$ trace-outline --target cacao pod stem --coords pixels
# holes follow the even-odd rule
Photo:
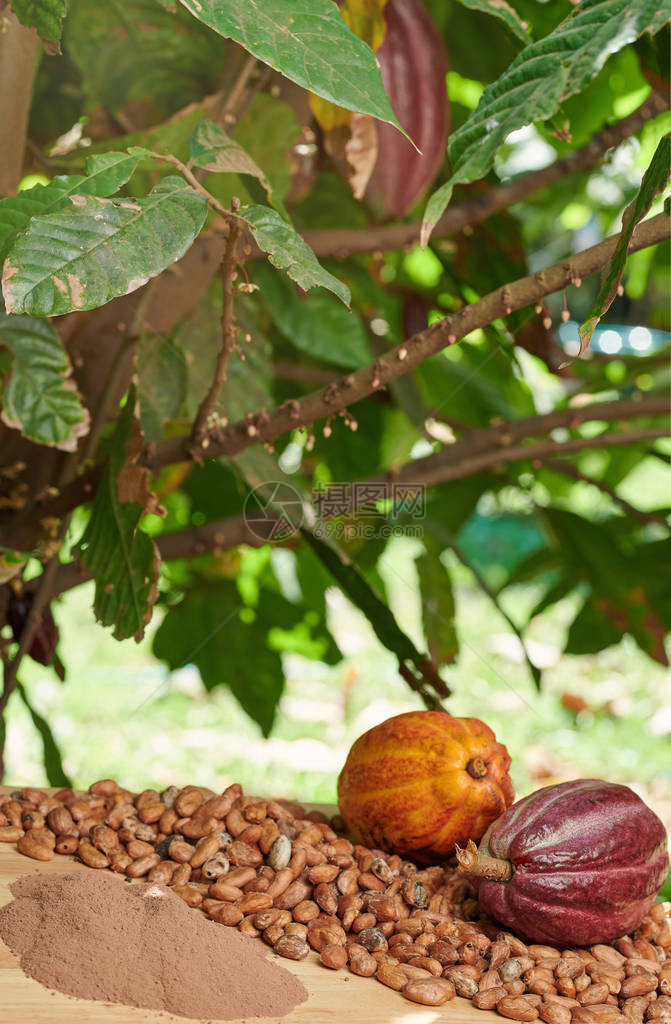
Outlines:
[[[487,774],[487,766],[484,760],[480,756],[469,760],[466,766],[466,771],[475,779],[484,778]]]
[[[463,873],[483,878],[500,883],[504,883],[510,880],[513,874],[513,867],[510,861],[492,857],[479,852],[473,840],[469,840],[465,849],[456,846],[456,855],[459,865],[459,870]]]

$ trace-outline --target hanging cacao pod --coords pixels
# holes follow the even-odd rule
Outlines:
[[[398,120],[418,148],[421,154],[390,124],[376,121],[377,143],[377,159],[363,199],[378,219],[393,219],[403,216],[425,193],[437,174],[444,159],[449,127],[449,117],[446,86],[447,54],[440,34],[420,0],[387,0],[384,10],[386,29],[383,41],[376,54],[381,70],[383,82]]]
[[[447,57],[443,39],[420,0],[345,0],[341,8],[342,16],[352,30],[375,50],[385,88],[399,123],[413,140],[415,147],[393,126],[364,115],[352,113],[315,96],[310,97],[310,106],[324,134],[324,145],[340,175],[348,181],[356,198],[362,198],[378,220],[396,219],[404,215],[425,193],[435,177],[443,161],[449,128],[449,117],[446,84]]]

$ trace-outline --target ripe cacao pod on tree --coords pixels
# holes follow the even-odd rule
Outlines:
[[[379,220],[402,217],[425,193],[437,174],[444,159],[448,133],[448,109],[446,85],[447,57],[442,38],[420,0],[388,0],[384,10],[386,30],[382,44],[376,54],[381,70],[383,82],[399,122],[414,141],[421,154],[391,125],[379,121],[375,122],[377,137],[377,159],[363,199]]]
[[[478,851],[471,842],[466,850],[456,851],[462,868],[474,880],[482,910],[492,918],[532,942],[556,946],[591,945],[617,938],[635,929],[650,909],[668,870],[667,836],[663,823],[630,788],[597,780],[577,780],[543,788],[514,804],[485,833]]]
[[[345,0],[341,13],[351,29],[375,49],[385,87],[399,122],[414,142],[415,147],[392,125],[344,110],[313,96],[310,105],[324,133],[325,146],[340,174],[348,180],[356,197],[363,199],[378,220],[400,218],[423,196],[434,179],[444,159],[449,127],[449,117],[446,85],[447,57],[443,39],[420,0]]]
[[[456,844],[481,835],[514,799],[512,783],[507,773],[510,763],[508,752],[486,725],[478,719],[453,717],[442,711],[416,711],[395,716],[369,730],[356,741],[350,751],[338,781],[338,796],[340,812],[348,828],[360,842],[427,863],[433,863],[451,854]]]

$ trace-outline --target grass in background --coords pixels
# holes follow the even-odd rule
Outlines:
[[[225,687],[207,694],[195,669],[188,667],[171,675],[151,656],[151,632],[141,645],[115,641],[91,620],[92,583],[65,594],[54,611],[61,630],[61,654],[69,675],[61,685],[50,672],[26,658],[21,676],[35,706],[49,721],[63,753],[66,770],[82,788],[97,778],[113,776],[132,789],[192,782],[218,789],[239,780],[248,791],[289,796],[308,801],[335,802],[337,775],[351,743],[368,728],[391,715],[422,706],[397,674],[393,657],[380,646],[363,616],[336,591],[329,593],[331,626],[345,658],[335,669],[291,655],[285,659],[287,686],[271,738],[265,740]],[[453,694],[446,707],[454,715],[480,717],[489,724],[513,756],[512,775],[518,794],[572,776],[600,777],[632,784],[671,826],[671,695],[667,673],[644,656],[628,638],[596,656],[562,657],[561,643],[576,606],[570,598],[532,624],[528,636],[532,658],[544,668],[544,689],[539,695],[530,680],[515,635],[481,592],[474,590],[468,573],[455,565],[461,656],[445,673]],[[416,641],[421,643],[420,609],[411,541],[391,544],[380,567],[395,615]],[[23,704],[14,696],[9,704],[5,783],[45,785],[41,745]],[[508,596],[507,611],[519,621],[538,595],[528,586]],[[590,707],[575,714],[560,703],[563,694],[583,698]]]

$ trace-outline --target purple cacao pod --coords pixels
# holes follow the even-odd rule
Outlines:
[[[464,869],[473,875],[481,908],[495,920],[532,942],[557,946],[584,946],[608,941],[634,930],[651,908],[669,867],[666,831],[662,822],[630,788],[597,780],[576,780],[544,788],[510,806],[489,828],[476,851],[474,844],[457,854]]]
[[[420,0],[388,0],[384,10],[386,29],[383,41],[376,53],[385,87],[398,120],[420,150],[421,155],[392,125],[376,121],[378,153],[376,162],[363,199],[379,220],[400,218],[422,197],[434,179],[444,159],[449,127],[449,117],[446,84],[447,54],[440,34]]]
[[[43,665],[47,666],[51,664],[59,637],[59,632],[49,606],[42,611],[40,619],[27,652],[34,660]],[[19,641],[26,621],[32,606],[32,595],[25,594],[21,595],[13,594],[10,598],[8,613],[8,621],[11,627],[14,640]]]

